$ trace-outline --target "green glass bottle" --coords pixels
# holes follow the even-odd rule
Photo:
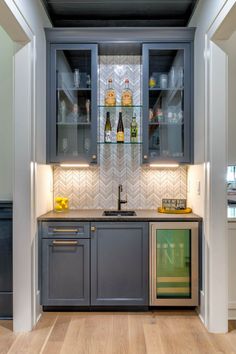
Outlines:
[[[112,142],[111,138],[112,130],[110,118],[110,114],[108,111],[106,114],[106,119],[104,131],[104,142],[106,143],[110,143]]]
[[[138,124],[136,120],[136,116],[135,114],[132,118],[132,121],[130,125],[130,142],[133,143],[137,143],[138,141]]]

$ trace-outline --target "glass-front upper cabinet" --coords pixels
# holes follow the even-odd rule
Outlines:
[[[47,115],[48,125],[48,129],[47,133],[48,139],[47,157],[48,163],[61,163],[65,162],[88,163],[97,163],[97,112],[97,45],[93,44],[50,44],[49,73],[50,80],[48,90],[48,101],[47,105],[48,109]]]
[[[192,149],[193,145],[192,132],[192,107],[191,103],[192,93],[192,76],[191,43],[160,43],[158,44],[144,44],[143,47],[143,137],[143,163],[162,162],[168,162],[191,163],[193,153]]]
[[[150,286],[150,299],[151,305],[188,306],[198,306],[199,279],[198,274],[198,222],[172,222],[164,223],[160,222],[151,224],[151,236],[150,245],[151,249],[150,266],[151,273]]]

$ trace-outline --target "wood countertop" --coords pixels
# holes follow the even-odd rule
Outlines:
[[[139,210],[135,210],[136,216],[103,216],[104,209],[72,209],[65,212],[59,212],[51,211],[43,215],[38,218],[39,221],[62,220],[69,220],[73,221],[77,220],[92,221],[149,221],[163,221],[167,220],[172,221],[186,220],[187,221],[201,221],[202,219],[201,217],[193,213],[187,214],[168,214],[158,213],[157,210],[151,209]]]

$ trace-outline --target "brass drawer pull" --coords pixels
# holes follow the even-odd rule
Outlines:
[[[94,231],[92,232],[96,231],[96,227],[92,226],[91,229],[91,231]]]
[[[53,243],[53,245],[58,246],[73,246],[78,245],[78,241],[73,241],[67,240],[69,241],[59,240],[54,240]]]
[[[53,229],[53,232],[68,233],[77,233],[78,231],[78,229],[55,229],[57,228]]]

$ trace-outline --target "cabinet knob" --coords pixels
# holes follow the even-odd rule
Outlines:
[[[147,157],[149,156],[145,155],[143,157],[145,160],[149,158]]]
[[[95,160],[97,157],[97,155],[92,155],[92,159]]]
[[[91,231],[94,231],[92,232],[96,231],[96,227],[92,226],[91,229]]]

